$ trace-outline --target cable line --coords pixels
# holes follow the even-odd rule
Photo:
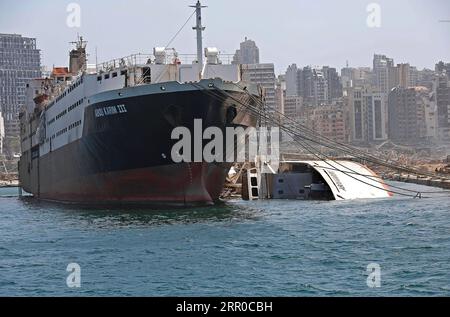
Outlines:
[[[301,129],[310,137],[305,137],[305,135],[298,134],[298,132],[288,127],[271,114],[267,114],[265,111],[261,111],[264,107],[263,102],[251,94],[244,88],[236,84],[236,86],[245,91],[250,100],[260,107],[256,107],[249,102],[242,101],[243,98],[238,99],[230,93],[218,88],[220,92],[210,90],[206,87],[196,83],[191,84],[206,94],[223,101],[229,98],[235,101],[244,108],[239,110],[247,110],[265,120],[278,125],[284,131],[288,134],[294,137],[294,141],[300,145],[304,149],[328,165],[333,169],[337,170],[354,179],[369,186],[392,193],[404,196],[411,197],[430,198],[421,196],[424,193],[441,193],[445,192],[444,190],[439,192],[419,192],[393,185],[389,186],[398,189],[402,191],[415,193],[415,195],[407,194],[400,192],[378,187],[353,176],[352,175],[357,175],[370,180],[373,182],[385,185],[385,183],[380,181],[374,180],[374,178],[382,179],[381,177],[373,175],[366,175],[359,173],[324,155],[321,156],[317,154],[319,151],[309,143],[309,145],[305,142],[303,143],[296,138],[301,138],[320,145],[336,150],[341,150],[347,149],[347,153],[353,149],[347,145],[339,144],[344,146],[344,149],[340,146],[333,147],[329,144],[319,142],[317,137],[328,140],[335,143],[334,141],[312,131],[306,128]],[[336,166],[331,165],[329,161],[331,161],[349,171],[346,171],[337,169]],[[273,109],[275,113],[279,114],[279,117],[284,117],[290,119],[283,114],[274,109]],[[362,151],[357,150],[349,153],[354,154]],[[397,168],[399,167],[392,164],[388,164],[393,168]],[[374,163],[380,163],[378,157]],[[294,126],[298,126],[294,120]],[[309,135],[314,134],[313,137]],[[366,157],[365,159],[369,161]]]

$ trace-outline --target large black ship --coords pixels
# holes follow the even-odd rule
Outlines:
[[[218,200],[231,163],[196,161],[179,162],[172,159],[171,150],[177,140],[172,139],[171,134],[174,128],[181,126],[188,128],[194,134],[194,120],[201,119],[204,128],[217,127],[223,131],[227,127],[248,127],[256,125],[257,118],[255,114],[246,110],[240,105],[245,104],[256,106],[258,95],[256,87],[241,81],[242,70],[240,65],[222,64],[217,49],[207,47],[203,53],[201,42],[201,32],[200,2],[197,6],[198,53],[194,62],[183,64],[174,49],[155,48],[152,55],[137,54],[91,67],[86,61],[86,43],[81,37],[70,54],[69,68],[54,68],[50,77],[35,79],[27,85],[27,108],[20,114],[22,155],[19,164],[20,185],[39,199],[72,203],[103,204],[122,203],[181,205],[211,204]]]

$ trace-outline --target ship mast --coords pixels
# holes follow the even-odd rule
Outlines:
[[[194,29],[192,30],[196,30],[197,42],[197,60],[198,64],[203,65],[203,58],[202,37],[202,33],[205,29],[206,28],[202,26],[201,15],[201,9],[206,7],[207,6],[202,6],[199,0],[198,0],[195,6],[189,6],[195,8],[196,8],[196,26],[192,28]]]

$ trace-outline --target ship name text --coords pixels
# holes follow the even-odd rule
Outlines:
[[[110,106],[98,108],[95,109],[95,116],[96,118],[108,116],[115,115],[128,112],[127,111],[127,109],[125,105],[123,104],[120,105]]]

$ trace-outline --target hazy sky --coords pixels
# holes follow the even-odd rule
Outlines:
[[[347,0],[343,1],[327,0],[202,0],[203,4],[208,6],[203,13],[203,22],[206,27],[204,38],[204,46],[216,46],[224,53],[234,53],[245,36],[255,40],[260,49],[261,62],[275,62],[277,73],[283,72],[289,64],[306,65],[329,65],[341,69],[348,59],[350,66],[371,66],[373,53],[382,53],[394,58],[395,63],[408,62],[420,68],[432,68],[438,60],[450,61],[450,23],[439,23],[438,20],[450,20],[450,0]],[[89,0],[68,1],[56,0],[0,0],[0,33],[16,33],[37,38],[38,47],[42,52],[42,64],[47,66],[58,65],[67,65],[67,53],[70,48],[69,42],[75,40],[77,32],[87,38],[91,64],[95,62],[94,50],[97,45],[99,62],[140,52],[151,52],[154,46],[164,46],[194,10],[187,5],[194,4],[195,0]],[[195,22],[193,18],[178,36],[171,46],[176,47],[179,53],[196,53],[195,32],[191,28]],[[66,7],[71,1],[81,5],[81,28],[69,28],[66,24]],[[381,28],[369,28],[366,22],[368,15],[366,8],[372,1],[381,5]]]

